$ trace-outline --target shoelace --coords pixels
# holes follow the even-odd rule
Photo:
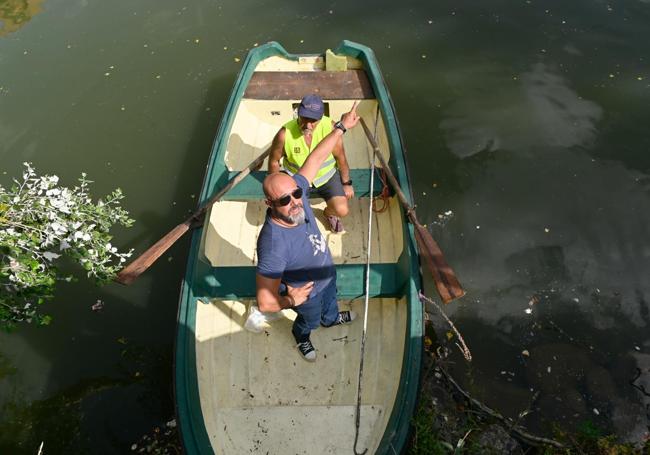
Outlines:
[[[314,348],[311,342],[311,341],[308,340],[297,344],[299,345],[298,346],[301,351],[301,352],[306,353],[312,350],[314,350]]]

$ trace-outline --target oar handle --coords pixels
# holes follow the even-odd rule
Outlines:
[[[374,155],[378,158],[385,173],[398,198],[406,212],[407,216],[415,228],[416,239],[420,252],[432,275],[438,292],[444,303],[448,303],[466,294],[459,282],[455,274],[446,261],[441,249],[425,227],[420,224],[417,218],[414,207],[410,205],[398,182],[387,163],[382,155],[378,145],[363,118],[360,121],[367,138],[374,150]]]
[[[130,284],[146,270],[163,254],[181,237],[189,230],[201,224],[205,217],[206,212],[213,204],[217,202],[231,189],[241,182],[252,170],[256,170],[263,162],[270,153],[270,148],[269,148],[229,181],[216,195],[200,206],[192,216],[177,226],[120,271],[115,279],[116,282],[126,285]]]

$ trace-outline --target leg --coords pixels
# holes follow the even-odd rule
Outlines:
[[[301,343],[309,339],[311,331],[319,326],[321,315],[321,299],[319,294],[308,301],[293,309],[297,314],[297,315],[292,328],[292,333],[297,343]]]
[[[324,213],[330,225],[330,229],[335,233],[342,232],[344,229],[340,219],[348,214],[349,210],[348,201],[345,194],[338,169],[333,176],[324,184],[314,190],[326,201],[327,205],[324,211]]]
[[[347,198],[344,196],[334,196],[326,201],[327,205],[324,211],[326,216],[336,216],[341,218],[347,216],[349,212],[349,208]]]
[[[334,278],[332,281],[323,292],[322,308],[320,324],[326,327],[332,325],[338,320],[339,312],[337,297],[336,281]]]

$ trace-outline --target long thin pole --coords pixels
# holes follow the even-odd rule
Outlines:
[[[227,192],[238,184],[254,170],[261,166],[264,160],[271,153],[269,148],[234,177],[215,195],[211,199],[204,203],[186,220],[182,223],[178,225],[163,237],[119,272],[115,281],[121,284],[128,285],[141,275],[145,271],[165,252],[181,237],[189,230],[199,225],[203,222],[206,212],[212,205],[220,200]]]
[[[362,337],[361,339],[360,362],[357,393],[357,401],[355,415],[355,432],[354,451],[355,455],[362,455],[367,452],[367,448],[360,452],[357,451],[357,446],[360,429],[360,419],[361,393],[363,373],[366,336],[367,334],[367,324],[369,304],[370,268],[373,209],[374,176],[375,172],[375,152],[369,152],[370,168],[371,171],[369,197],[368,235],[367,240],[367,256],[366,265],[365,288],[364,313]],[[377,117],[375,120],[375,136],[377,127]]]

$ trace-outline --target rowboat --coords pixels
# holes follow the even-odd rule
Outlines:
[[[333,234],[318,220],[320,231],[326,236],[336,267],[340,309],[352,309],[362,316],[352,324],[313,331],[311,338],[318,350],[318,361],[309,364],[299,356],[290,331],[294,312],[285,309],[280,318],[267,325],[263,333],[253,333],[243,328],[250,308],[255,302],[256,239],[266,216],[261,184],[267,165],[250,173],[213,205],[202,226],[193,231],[189,257],[180,297],[175,358],[175,388],[177,412],[184,447],[188,454],[240,454],[244,453],[295,454],[345,453],[367,449],[369,453],[400,453],[406,446],[418,391],[422,348],[423,311],[417,297],[421,282],[414,230],[395,195],[385,195],[386,209],[369,218],[371,198],[381,193],[380,169],[372,171],[373,149],[363,128],[357,126],[343,136],[355,192],[343,234]],[[372,49],[344,40],[338,47],[321,54],[297,55],[288,53],[279,43],[271,42],[250,50],[232,92],[212,148],[200,198],[204,202],[267,150],[277,130],[295,115],[294,109],[304,95],[315,92],[323,97],[329,117],[337,119],[359,100],[358,110],[410,203],[411,197],[403,144],[392,102]],[[365,278],[367,253],[370,249],[366,340],[362,381],[358,388],[361,359],[361,340],[364,333]],[[326,205],[322,199],[310,199],[316,217]],[[370,189],[371,175],[377,185]]]

